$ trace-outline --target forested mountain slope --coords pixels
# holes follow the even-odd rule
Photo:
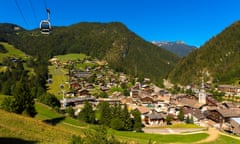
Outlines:
[[[224,30],[219,34],[208,41],[205,45],[194,51],[180,61],[178,63],[174,69],[170,73],[168,77],[173,83],[185,84],[189,84],[199,82],[203,76],[205,80],[208,80],[217,83],[233,84],[238,82],[240,78],[240,22],[238,21],[229,27]]]

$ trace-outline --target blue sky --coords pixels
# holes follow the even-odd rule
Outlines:
[[[147,41],[176,41],[180,40],[185,42],[190,45],[201,46],[212,37],[220,32],[234,22],[240,20],[240,0],[1,0],[0,11],[0,23],[12,23],[17,24],[27,29],[33,29],[38,27],[41,20],[47,18],[45,7],[46,4],[51,10],[51,22],[53,26],[66,26],[82,22],[121,22],[127,26],[132,31]]]

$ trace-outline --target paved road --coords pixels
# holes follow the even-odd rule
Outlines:
[[[204,128],[173,128],[175,129],[171,128],[143,128],[143,131],[146,133],[162,134],[173,134],[188,133],[196,133],[201,132],[206,129]]]

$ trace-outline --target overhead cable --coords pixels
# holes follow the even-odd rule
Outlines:
[[[29,26],[25,18],[21,9],[17,0],[15,0],[15,3],[22,17],[22,18],[27,26],[28,28]]]

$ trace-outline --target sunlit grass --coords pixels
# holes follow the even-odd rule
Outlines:
[[[57,58],[62,62],[65,62],[71,60],[84,60],[82,59],[86,58],[88,57],[84,54],[82,53],[76,54],[78,53],[72,53],[68,54],[55,56]]]
[[[0,42],[0,44],[4,46],[4,48],[9,52],[5,53],[0,53],[0,61],[1,61],[6,57],[11,57],[9,56],[13,57],[16,57],[24,59],[26,58],[26,54],[18,49],[17,50],[14,46],[4,42]]]
[[[220,136],[215,140],[211,142],[207,143],[202,143],[205,144],[239,144],[240,142],[240,140],[238,139],[233,138],[229,136],[222,135],[218,135]]]
[[[204,133],[193,134],[185,135],[172,134],[168,135],[162,134],[148,134],[144,133],[128,132],[119,131],[109,130],[109,133],[114,135],[118,138],[127,141],[134,141],[140,144],[145,144],[149,142],[151,140],[152,142],[156,142],[157,144],[168,143],[193,143],[201,140],[207,138],[208,134]]]
[[[0,137],[17,138],[23,139],[26,140],[30,140],[35,141],[39,143],[68,143],[70,140],[72,133],[58,127],[54,127],[46,124],[38,120],[23,116],[11,113],[6,112],[2,110],[0,110],[0,116],[1,114],[0,121]]]
[[[56,112],[49,107],[45,105],[38,102],[35,102],[35,106],[37,113],[38,114],[34,117],[40,120],[52,119],[55,118],[61,117],[62,115]]]
[[[66,70],[62,68],[57,68],[54,66],[50,66],[48,67],[49,71],[50,72],[48,73],[52,75],[52,83],[47,85],[48,87],[48,92],[54,95],[59,99],[62,99],[63,95],[63,92],[65,92],[69,89],[69,85],[66,82],[68,79]],[[61,85],[64,85],[64,89],[61,89]]]

